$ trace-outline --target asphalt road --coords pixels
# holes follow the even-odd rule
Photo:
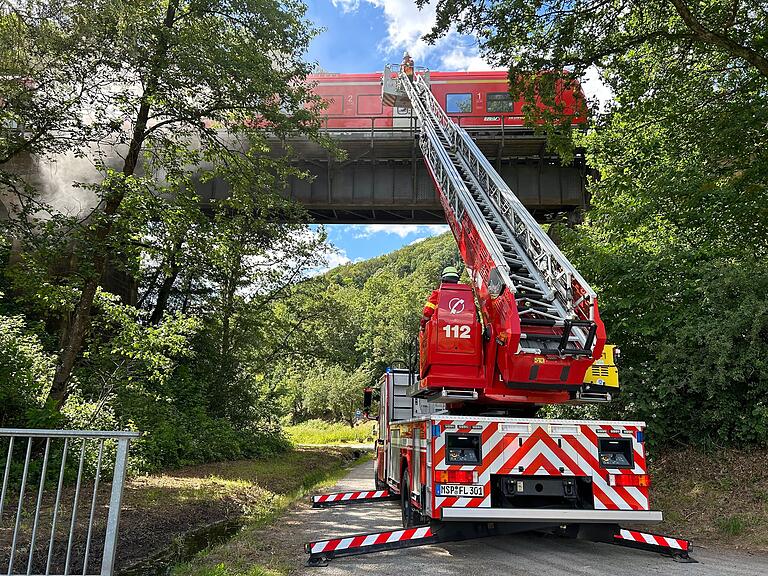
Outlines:
[[[686,564],[652,553],[603,544],[530,534],[482,539],[377,553],[361,556],[334,559],[325,568],[305,568],[301,573],[310,576],[343,576],[350,575],[403,576],[409,575],[432,576],[459,574],[463,576],[488,576],[498,574],[518,576],[643,576],[659,574],[667,576],[768,576],[768,555],[695,547],[692,556],[700,563]],[[300,529],[306,540],[318,540],[333,537],[400,528],[400,510],[392,501],[374,504],[302,510]],[[372,490],[372,463],[366,463],[355,468],[331,491]]]

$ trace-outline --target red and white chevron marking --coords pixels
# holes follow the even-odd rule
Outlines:
[[[653,534],[621,529],[618,534],[614,535],[615,539],[630,541],[669,548],[687,552],[690,547],[690,542],[686,540],[662,536]]]
[[[363,491],[351,492],[333,493],[313,496],[312,501],[315,504],[340,502],[349,501],[370,500],[374,499],[389,498],[390,494],[388,490],[380,490],[376,491]]]
[[[482,466],[449,465],[445,461],[444,435],[434,439],[433,447],[434,470],[478,470],[478,483],[484,485],[484,498],[435,497],[434,508],[436,513],[442,506],[463,507],[491,507],[490,476],[496,474],[563,476],[589,476],[593,479],[594,509],[625,510],[649,510],[648,487],[620,486],[610,486],[608,480],[609,474],[643,474],[647,471],[643,445],[635,440],[636,427],[626,426],[622,430],[633,436],[634,458],[633,470],[602,469],[598,461],[598,432],[604,436],[622,436],[622,432],[607,425],[583,425],[570,427],[570,433],[551,434],[547,433],[546,424],[533,427],[530,434],[510,431],[504,423],[467,420],[462,423],[451,421],[441,421],[441,430],[445,430],[445,423],[458,424],[458,429],[472,429],[473,433],[481,432]],[[479,423],[483,431],[477,429]]]
[[[308,552],[312,554],[317,554],[383,544],[395,543],[432,537],[433,533],[428,525],[423,527],[383,532],[312,542],[307,545]]]

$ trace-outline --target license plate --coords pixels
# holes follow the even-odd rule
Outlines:
[[[464,485],[438,484],[436,487],[437,496],[448,497],[466,497],[475,498],[484,496],[483,485]]]

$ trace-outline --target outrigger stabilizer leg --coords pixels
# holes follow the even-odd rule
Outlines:
[[[347,504],[360,504],[393,500],[399,500],[399,496],[390,492],[389,490],[378,490],[374,491],[363,491],[345,492],[324,494],[312,496],[312,507],[316,508]]]
[[[452,522],[448,523],[435,521],[431,524],[410,528],[354,535],[305,543],[305,551],[309,556],[306,566],[325,566],[332,558],[366,554],[390,550],[465,540],[530,531],[541,527],[541,524],[505,523]]]
[[[691,541],[652,533],[624,529],[616,526],[611,530],[610,539],[600,540],[611,544],[655,552],[672,557],[675,560],[684,563],[695,563],[698,562],[689,556],[692,547]]]
[[[623,529],[615,525],[601,524],[570,525],[566,527],[546,525],[539,523],[483,523],[443,522],[435,521],[431,524],[410,528],[352,535],[305,543],[305,552],[309,555],[307,566],[317,567],[326,565],[333,558],[366,554],[397,549],[533,531],[551,533],[660,553],[681,562],[697,562],[688,556],[692,546],[689,541],[654,534]]]

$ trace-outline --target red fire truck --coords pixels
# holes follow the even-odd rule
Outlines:
[[[656,551],[690,561],[690,541],[619,526],[661,522],[663,513],[651,509],[644,422],[541,419],[534,417],[542,405],[609,401],[618,390],[617,349],[606,343],[605,330],[599,315],[596,294],[535,221],[462,128],[448,116],[430,88],[428,71],[423,71],[412,80],[388,66],[382,77],[384,101],[411,107],[420,124],[420,148],[466,267],[470,284],[442,283],[435,310],[420,335],[420,374],[391,369],[380,379],[378,436],[372,490],[313,496],[313,506],[394,501],[400,502],[403,528],[320,540],[305,544],[311,565],[320,565],[335,557],[479,537],[535,530]]]

